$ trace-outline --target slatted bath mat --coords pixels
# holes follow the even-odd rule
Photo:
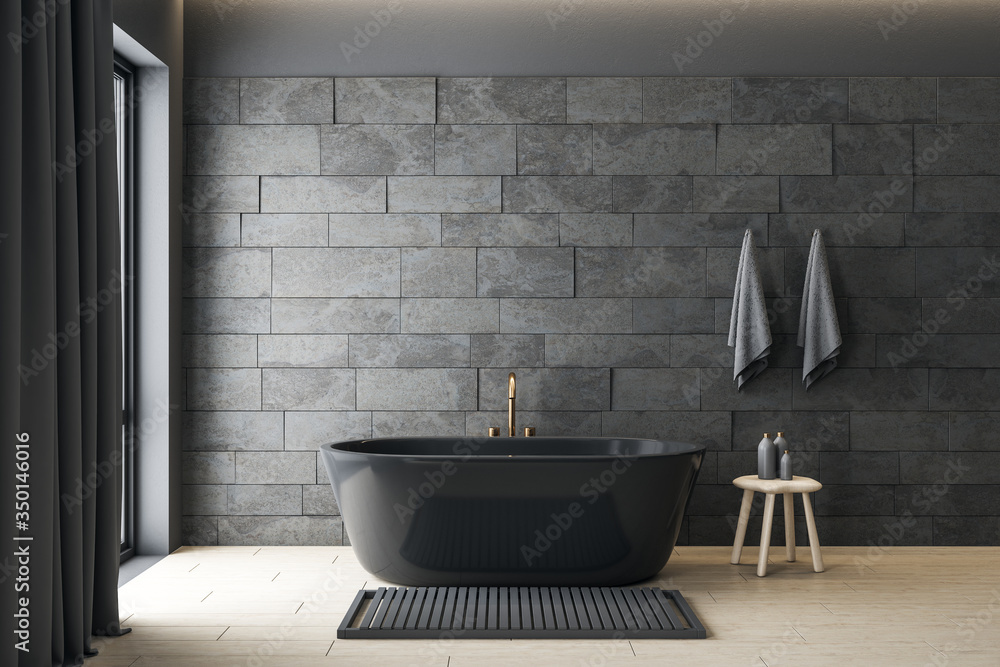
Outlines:
[[[337,632],[337,639],[420,639],[457,638],[479,639],[578,638],[706,638],[705,628],[679,591],[655,588],[586,587],[387,587],[359,591]]]

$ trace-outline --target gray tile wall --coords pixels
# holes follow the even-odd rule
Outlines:
[[[502,423],[507,371],[518,372],[521,419],[546,435],[644,436],[701,442],[709,449],[681,540],[693,544],[730,544],[741,495],[730,480],[755,471],[755,447],[764,431],[786,430],[799,471],[827,485],[814,498],[823,544],[1000,544],[1000,80],[965,78],[629,78],[411,78],[193,79],[186,82],[184,345],[186,392],[184,479],[186,544],[336,544],[349,542],[315,448],[324,441],[372,436],[481,433]],[[801,384],[801,354],[793,343],[811,230],[824,230],[844,340],[840,369],[806,393]],[[775,338],[771,368],[739,394],[732,385],[732,354],[726,340],[738,251],[745,228],[754,230]]]

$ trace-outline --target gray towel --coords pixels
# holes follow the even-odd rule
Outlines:
[[[728,342],[729,347],[735,347],[734,381],[738,382],[738,389],[766,368],[772,341],[762,287],[757,265],[757,254],[752,232],[746,229],[738,266]]]
[[[830,278],[824,242],[820,230],[814,230],[807,264],[798,331],[797,345],[804,348],[803,381],[807,389],[835,368],[842,341]]]

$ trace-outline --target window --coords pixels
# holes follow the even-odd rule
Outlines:
[[[121,541],[121,561],[128,559],[134,552],[134,498],[133,449],[135,436],[134,409],[133,301],[132,297],[133,255],[134,168],[133,95],[134,67],[116,55],[114,69],[115,120],[118,176],[118,202],[120,234],[120,274],[122,278],[121,311],[122,333],[122,399],[123,419],[121,443],[122,465],[122,505],[120,535]]]

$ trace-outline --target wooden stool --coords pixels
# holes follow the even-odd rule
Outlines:
[[[814,572],[822,572],[824,568],[812,507],[810,501],[809,494],[822,489],[822,484],[815,480],[807,477],[793,476],[792,480],[773,479],[769,480],[761,479],[755,475],[748,475],[734,479],[733,484],[744,491],[731,560],[731,564],[739,564],[749,518],[754,492],[762,492],[766,495],[757,571],[759,578],[766,575],[768,555],[773,519],[776,494],[782,494],[784,499],[786,554],[788,562],[796,561],[793,498],[793,493],[801,493],[803,501]]]

